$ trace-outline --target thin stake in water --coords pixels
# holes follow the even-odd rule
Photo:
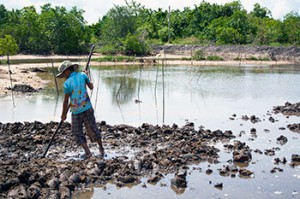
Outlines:
[[[13,104],[13,108],[15,108],[15,104],[13,92],[12,79],[11,75],[12,73],[10,67],[9,53],[7,56],[8,70],[8,72],[10,77],[11,89],[12,98]]]
[[[53,71],[53,74],[53,75],[56,88],[57,96],[59,95],[58,85],[56,77]],[[54,72],[54,67],[53,60],[51,60],[52,66],[52,68]]]

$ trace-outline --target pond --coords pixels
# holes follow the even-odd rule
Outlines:
[[[222,66],[218,67],[212,66],[202,67],[188,66],[168,66],[164,68],[164,76],[161,67],[152,66],[124,66],[93,68],[92,73],[95,90],[90,93],[96,114],[97,121],[105,121],[109,124],[126,124],[138,126],[145,122],[153,124],[173,124],[184,125],[187,120],[206,127],[220,128],[228,119],[233,114],[239,115],[244,114],[264,114],[275,105],[283,105],[286,101],[299,102],[300,66],[250,66],[236,67]],[[23,121],[30,121],[39,120],[45,122],[52,120],[59,121],[62,105],[63,95],[61,89],[58,98],[54,88],[38,94],[27,96],[17,96],[15,100],[16,108],[12,106],[11,96],[2,98],[0,107],[3,113],[0,117],[0,122]],[[50,75],[49,80],[53,81]]]
[[[276,155],[272,157],[253,153],[251,162],[246,168],[255,172],[255,177],[250,179],[226,177],[221,176],[216,171],[209,176],[204,172],[209,168],[215,171],[222,168],[232,156],[223,149],[224,143],[217,143],[216,147],[221,150],[219,164],[202,163],[190,166],[190,172],[187,177],[188,188],[184,190],[173,190],[170,186],[170,178],[174,177],[170,173],[156,185],[147,184],[146,177],[139,185],[120,189],[111,183],[105,187],[95,188],[88,192],[75,196],[79,198],[155,198],[246,198],[295,198],[299,197],[300,168],[287,165],[274,165],[273,161],[275,157],[286,157],[289,163],[292,154],[299,154],[300,149],[299,134],[291,132],[286,128],[287,124],[299,123],[299,117],[286,117],[280,114],[276,115],[272,113],[273,106],[283,105],[288,101],[292,103],[299,102],[300,90],[300,65],[248,66],[109,66],[96,67],[92,68],[92,77],[95,89],[90,93],[97,122],[104,121],[109,124],[126,124],[134,126],[139,126],[145,123],[164,125],[176,124],[180,126],[192,121],[197,129],[201,126],[213,130],[231,130],[236,136],[244,134],[238,138],[252,148],[262,150],[277,147]],[[63,96],[61,90],[57,98],[55,88],[51,87],[40,93],[28,96],[18,95],[15,99],[16,108],[13,108],[11,97],[1,98],[0,110],[1,109],[0,119],[1,123],[20,121],[36,121],[47,122],[60,120]],[[249,121],[242,120],[243,115],[254,115],[262,120],[254,124]],[[288,139],[288,144],[280,145],[276,143],[276,138],[284,134]],[[275,167],[283,168],[283,172],[270,173],[270,170]],[[253,137],[249,131],[254,127],[257,131],[257,137]],[[224,188],[218,189],[213,186],[217,183],[222,183]],[[275,119],[276,123],[271,123],[268,119],[272,115]],[[69,116],[67,121],[71,121]]]

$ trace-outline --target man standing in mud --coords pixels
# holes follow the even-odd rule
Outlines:
[[[77,144],[82,146],[85,152],[85,154],[81,157],[85,159],[93,156],[87,144],[86,138],[83,132],[83,123],[87,134],[92,142],[97,142],[99,146],[99,150],[102,157],[104,157],[104,149],[102,145],[101,136],[100,132],[96,124],[94,115],[94,111],[89,97],[86,86],[90,89],[93,90],[93,85],[85,72],[77,72],[78,64],[73,64],[69,61],[64,61],[58,69],[59,73],[57,76],[59,78],[65,78],[66,80],[63,87],[64,89],[64,97],[63,108],[61,118],[63,122],[67,117],[67,113],[70,106],[72,114],[71,123],[71,129],[77,143]],[[68,103],[70,98],[70,104]]]

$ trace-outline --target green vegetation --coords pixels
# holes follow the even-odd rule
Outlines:
[[[277,20],[272,18],[272,13],[266,8],[257,3],[254,6],[253,10],[248,13],[243,7],[240,1],[234,1],[220,5],[203,1],[198,5],[192,8],[177,9],[170,12],[162,9],[155,10],[146,8],[140,4],[133,1],[126,2],[126,6],[120,6],[116,5],[107,12],[97,23],[90,25],[87,24],[83,17],[84,11],[75,7],[67,11],[65,7],[52,7],[49,3],[41,6],[41,13],[37,12],[34,6],[24,7],[23,9],[10,11],[6,9],[4,5],[0,4],[0,38],[10,35],[15,39],[18,46],[18,52],[25,54],[41,54],[45,55],[53,53],[58,54],[77,54],[88,53],[90,43],[96,44],[96,51],[106,54],[121,54],[133,56],[144,55],[149,54],[151,45],[171,43],[176,44],[227,45],[279,45],[283,46],[300,45],[300,17],[298,12],[291,12],[286,15],[283,20]],[[215,57],[210,57],[210,59],[218,59]],[[170,21],[170,28],[168,25]]]
[[[134,61],[135,59],[134,57],[126,56],[104,56],[106,57],[96,58],[91,59],[94,61],[104,62],[105,61],[114,61],[118,62],[125,61],[129,62],[130,61]]]
[[[252,56],[247,58],[246,59],[246,60],[253,61],[270,61],[270,59],[266,57],[264,58],[259,58]]]
[[[4,38],[0,38],[0,55],[6,55],[7,57],[7,64],[10,64],[9,57],[11,55],[17,54],[18,48],[16,41],[13,37],[9,35],[5,35]],[[1,65],[3,63],[1,62],[0,62]]]
[[[196,50],[193,55],[192,58],[194,60],[205,60],[205,58],[206,60],[205,55],[203,50]]]
[[[220,61],[224,60],[222,57],[214,55],[210,55],[212,56],[209,56],[208,55],[207,60],[214,61]]]
[[[7,56],[16,54],[18,50],[18,47],[16,41],[13,37],[9,35],[5,35],[4,38],[0,38],[0,55],[7,55]]]
[[[194,60],[203,60],[216,61],[220,61],[225,60],[222,57],[214,55],[208,55],[206,58],[204,51],[202,50],[196,50],[193,55],[192,58]]]

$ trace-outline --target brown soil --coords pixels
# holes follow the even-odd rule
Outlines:
[[[10,65],[11,73],[11,80],[10,77],[9,72],[8,65],[0,65],[0,96],[2,96],[10,94],[12,92],[7,88],[11,88],[11,84],[12,82],[12,87],[14,87],[14,85],[20,84],[24,84],[29,85],[35,89],[38,89],[43,88],[47,85],[48,81],[43,80],[39,77],[38,77],[36,72],[31,72],[30,68],[41,67],[46,67],[46,64],[25,64],[21,65]]]

